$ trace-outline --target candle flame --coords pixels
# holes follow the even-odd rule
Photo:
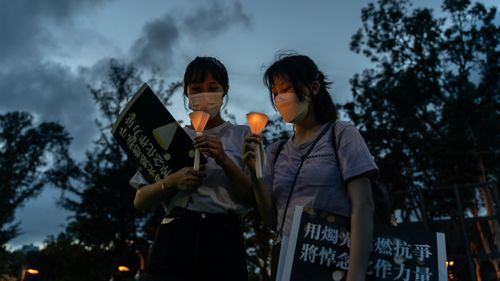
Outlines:
[[[119,272],[127,272],[131,270],[126,266],[119,266],[118,269]]]
[[[39,271],[35,269],[27,269],[26,272],[33,275],[39,274]]]
[[[262,131],[266,125],[269,119],[268,116],[262,113],[256,112],[250,112],[246,114],[249,125],[252,133],[258,135],[260,135]]]
[[[208,121],[210,115],[206,112],[202,111],[194,111],[189,114],[189,115],[193,127],[196,132],[202,132],[204,129]]]

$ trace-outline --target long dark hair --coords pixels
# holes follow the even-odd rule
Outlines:
[[[263,79],[265,86],[268,88],[272,104],[274,105],[274,100],[272,91],[274,84],[274,79],[279,77],[288,79],[292,84],[297,96],[301,102],[306,98],[303,92],[299,90],[303,85],[311,90],[311,85],[314,81],[318,81],[320,85],[319,93],[314,96],[311,99],[315,116],[318,122],[323,123],[336,120],[338,115],[336,107],[328,91],[330,87],[331,82],[327,81],[325,75],[320,71],[315,63],[307,56],[295,54],[279,54],[272,65],[265,71]]]

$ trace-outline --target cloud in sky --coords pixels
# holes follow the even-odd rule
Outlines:
[[[143,30],[143,34],[134,44],[131,51],[133,56],[133,60],[137,65],[149,67],[159,65],[171,65],[173,53],[173,48],[179,37],[179,31],[175,20],[171,15],[167,14],[162,18],[146,24]]]
[[[58,61],[51,61],[50,57],[72,43],[59,40],[55,33],[63,31],[70,34],[73,29],[79,30],[75,23],[77,18],[97,9],[108,0],[67,1],[61,0],[45,2],[22,0],[20,1],[9,1],[0,13],[0,33],[6,38],[0,46],[0,85],[2,102],[0,106],[0,112],[15,110],[24,110],[34,113],[42,120],[59,121],[70,130],[79,149],[84,148],[96,132],[93,120],[96,113],[86,86],[106,76],[109,58],[102,58],[90,67],[77,67],[63,64]],[[217,1],[212,4],[195,8],[181,19],[173,17],[168,11],[160,18],[147,22],[125,57],[138,66],[148,69],[162,65],[171,65],[175,52],[174,48],[182,34],[195,36],[208,31],[213,35],[222,33],[225,29],[240,24],[245,27],[249,25],[250,19],[244,12],[242,6],[238,3],[228,6]],[[23,14],[23,20],[19,20],[19,14]],[[195,18],[202,18],[195,24]],[[218,17],[208,15],[218,13]],[[80,139],[83,143],[77,144]],[[96,38],[101,37],[96,33]]]
[[[53,51],[61,42],[54,42],[54,35],[51,30],[56,27],[63,28],[71,28],[74,23],[75,16],[87,12],[102,3],[111,0],[92,0],[70,1],[63,0],[43,1],[18,0],[16,1],[6,1],[2,3],[2,9],[0,9],[0,34],[2,34],[2,44],[0,44],[0,61],[5,69],[5,63],[13,63],[21,61],[37,60],[43,57],[47,53]]]
[[[85,151],[90,148],[97,132],[94,120],[97,113],[87,86],[97,87],[102,79],[106,77],[111,56],[101,58],[86,66],[65,63],[64,58],[75,43],[64,40],[64,35],[71,37],[82,30],[78,23],[93,12],[114,1],[107,0],[68,1],[64,0],[48,1],[37,1],[22,0],[5,2],[0,12],[0,33],[3,37],[0,46],[0,114],[15,110],[26,111],[35,115],[39,121],[58,121],[67,128],[73,138],[71,153],[81,161]],[[150,69],[159,65],[170,65],[175,55],[175,48],[182,36],[198,36],[204,32],[220,34],[230,27],[237,26],[247,27],[250,21],[239,3],[228,5],[213,1],[213,5],[206,5],[195,7],[180,18],[166,10],[163,15],[144,23],[141,33],[136,35],[129,48],[122,46],[116,47],[125,50],[120,58],[133,62],[144,69]],[[18,245],[27,241],[42,240],[48,235],[60,230],[61,218],[70,214],[56,207],[53,200],[55,191],[51,190],[26,205],[30,208],[18,210],[17,219],[23,220],[21,226],[25,234],[11,242]],[[46,220],[33,217],[41,213],[32,210],[40,208],[49,209],[53,210],[44,212],[45,217],[51,212],[58,214],[59,222],[56,227],[44,228]],[[79,41],[91,45],[97,40],[102,40],[103,36],[98,30],[91,32],[87,30]],[[206,17],[198,24],[189,23],[198,16],[205,16],[214,12],[220,13],[221,18],[213,17]],[[32,229],[39,229],[38,233],[32,233]],[[63,59],[53,60],[55,56]]]
[[[213,5],[199,7],[190,15],[187,16],[183,21],[183,26],[188,33],[193,36],[200,36],[204,38],[208,38],[213,37],[219,34],[230,26],[241,25],[246,28],[250,27],[252,22],[250,16],[245,12],[241,3],[237,2],[233,3],[232,7],[228,7],[219,2],[213,2]]]
[[[13,110],[26,111],[36,115],[38,121],[57,121],[63,124],[73,137],[72,148],[80,154],[88,147],[89,142],[96,131],[93,123],[95,110],[89,98],[85,83],[78,75],[71,72],[69,67],[53,63],[34,62],[28,65],[11,66],[8,70],[0,74],[0,89],[2,89],[2,101],[0,108],[2,112]]]
[[[89,11],[108,0],[69,1],[62,0],[50,1],[37,1],[22,0],[5,2],[0,12],[0,34],[2,34],[2,44],[0,44],[0,83],[1,95],[0,112],[16,110],[28,111],[44,121],[58,121],[65,125],[74,137],[73,148],[78,154],[82,154],[95,132],[92,119],[95,111],[88,97],[86,83],[78,73],[72,72],[70,67],[46,58],[57,50],[64,42],[57,41],[54,32],[58,29],[71,29],[74,25],[74,20],[76,16]],[[79,110],[68,110],[68,108],[76,108]]]
[[[180,17],[168,12],[162,17],[153,21],[146,23],[139,38],[134,43],[131,49],[132,61],[137,65],[145,67],[159,67],[172,64],[175,50],[174,48],[182,35],[193,37],[200,37],[204,39],[214,39],[226,30],[232,27],[240,26],[244,28],[250,27],[251,23],[250,15],[246,14],[240,2],[236,2],[229,5],[216,1],[211,1],[211,5],[203,5],[195,8],[188,14]]]
[[[273,1],[257,0],[250,1],[216,0],[193,1],[173,0],[79,0],[75,1],[61,0],[40,1],[26,0],[4,1],[0,13],[0,33],[2,37],[0,47],[0,114],[15,110],[24,110],[35,114],[40,121],[60,121],[68,130],[74,139],[70,152],[82,160],[84,151],[90,147],[98,132],[93,120],[97,112],[86,85],[98,87],[107,74],[110,57],[133,63],[145,71],[162,65],[161,76],[171,82],[181,79],[185,65],[196,55],[212,55],[221,59],[228,69],[230,78],[230,96],[227,109],[237,116],[239,122],[244,122],[244,112],[258,110],[274,115],[267,92],[262,83],[262,74],[278,49],[289,49],[311,56],[334,84],[331,93],[335,100],[343,102],[351,98],[349,78],[371,66],[369,60],[348,50],[350,37],[361,25],[361,8],[374,1],[364,0],[341,1],[323,0],[310,1],[294,0]],[[43,229],[31,210],[41,203],[46,208],[51,197],[42,195],[38,199],[28,202],[25,215],[20,209],[17,217],[30,225]],[[172,112],[176,118],[186,118],[181,95],[175,94]],[[431,7],[438,13],[440,0],[417,0],[414,5]],[[46,234],[54,234],[54,228],[38,234],[38,240],[43,240]],[[20,244],[27,241],[27,233],[12,242]],[[487,6],[498,5],[498,0],[482,0]],[[54,206],[52,212],[60,214],[64,212]],[[46,217],[51,211],[43,211]]]

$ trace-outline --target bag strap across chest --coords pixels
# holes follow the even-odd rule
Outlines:
[[[309,155],[319,140],[331,127],[331,125],[329,125],[323,128],[323,129],[318,135],[315,139],[310,145],[308,149],[305,154],[301,156],[301,160],[299,164],[298,168],[295,174],[286,203],[282,221],[282,223],[277,233],[277,236],[281,234],[283,229],[288,208],[294,188],[296,184],[297,179],[302,167],[305,160]],[[287,140],[285,140],[278,144],[278,149],[276,152],[274,156],[273,163],[273,167],[277,160],[277,159]]]

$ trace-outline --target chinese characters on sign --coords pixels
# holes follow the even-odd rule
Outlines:
[[[128,102],[113,125],[112,130],[112,134],[120,146],[148,182],[156,182],[160,180],[170,173],[178,170],[184,167],[193,165],[193,154],[194,152],[192,140],[184,130],[179,129],[179,124],[148,85],[144,84]],[[206,163],[206,156],[199,160],[201,164]]]
[[[140,126],[136,121],[136,113],[131,112],[126,115],[125,122],[125,126],[118,129],[118,133],[126,140],[126,144],[134,156],[138,158],[141,165],[154,179],[155,181],[159,181],[164,177],[170,173],[170,171],[166,162],[148,137],[143,132]]]
[[[348,231],[349,219],[316,209],[297,207],[294,217],[294,223],[288,245],[285,266],[282,280],[306,280],[306,275],[308,280],[345,280],[349,263],[350,236]],[[369,263],[367,275],[368,280],[422,281],[443,280],[447,279],[445,264],[445,252],[444,235],[440,233],[420,232],[410,231],[390,226],[381,226],[375,225],[371,257]]]

